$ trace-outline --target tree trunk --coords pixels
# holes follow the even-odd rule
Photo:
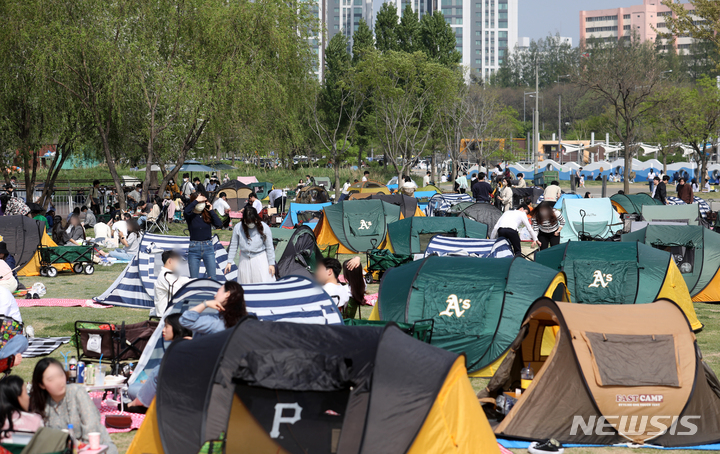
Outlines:
[[[152,164],[154,160],[154,121],[151,125],[149,138],[147,146],[147,152],[146,165],[145,176],[144,181],[142,187],[142,199],[146,201],[148,200],[150,182],[151,178],[151,172]]]
[[[624,172],[624,182],[623,189],[626,194],[630,194],[630,187],[629,176],[632,169],[632,152],[630,148],[630,144],[627,138],[624,142]]]
[[[341,195],[340,174],[339,156],[336,150],[334,150],[334,157],[335,155],[334,164],[335,190],[335,202],[339,201]]]
[[[662,160],[663,166],[663,174],[666,175],[667,175],[667,153],[664,153],[663,156],[663,162]]]
[[[41,206],[46,210],[52,198],[54,190],[54,185],[59,173],[67,158],[72,153],[72,149],[67,145],[63,144],[61,149],[60,145],[56,150],[56,154],[48,169],[48,173],[45,180],[43,190],[38,202]],[[59,163],[58,160],[59,155],[60,156]]]
[[[107,135],[103,133],[103,127],[97,127],[102,141],[103,151],[108,165],[108,169],[110,173],[116,188],[118,201],[121,211],[126,209],[125,195],[122,181],[118,174],[112,155]]]

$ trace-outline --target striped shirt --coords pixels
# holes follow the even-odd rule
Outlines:
[[[553,210],[558,222],[552,223],[548,220],[543,221],[542,224],[538,224],[537,220],[534,216],[532,219],[532,227],[535,232],[539,231],[545,233],[553,233],[560,228],[564,227],[565,223],[564,217],[562,215],[558,210]]]

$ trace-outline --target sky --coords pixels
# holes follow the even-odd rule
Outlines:
[[[623,7],[642,4],[642,0],[519,0],[519,24],[518,37],[529,37],[536,40],[559,32],[561,36],[571,36],[574,46],[578,46],[579,34],[579,11]]]
[[[558,32],[563,36],[570,36],[573,40],[573,45],[577,46],[579,38],[579,11],[623,7],[642,4],[642,0],[519,0],[519,24],[518,37],[526,36],[536,40]],[[374,14],[382,7],[383,0],[373,0]]]

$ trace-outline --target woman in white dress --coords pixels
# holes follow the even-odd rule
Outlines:
[[[242,284],[263,283],[275,281],[275,255],[271,231],[269,226],[261,221],[255,208],[247,205],[243,210],[243,216],[240,222],[234,227],[229,249],[229,262],[225,270],[225,274],[229,273],[236,254],[240,252],[238,267],[238,282]]]

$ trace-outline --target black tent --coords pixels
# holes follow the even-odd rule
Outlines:
[[[232,211],[239,211],[245,206],[250,193],[253,192],[251,187],[237,180],[230,180],[219,187],[216,191],[215,197],[219,197],[219,193],[225,193],[227,197],[227,201]]]
[[[400,206],[402,215],[406,219],[415,215],[418,206],[416,198],[401,194],[373,194],[368,198],[381,200],[394,205]]]
[[[44,229],[44,225],[37,221],[26,216],[15,215],[13,216],[0,216],[0,240],[5,242],[10,253],[15,258],[16,264],[18,270],[22,269],[33,257],[37,250],[38,246],[41,242]]]
[[[303,225],[296,228],[287,245],[280,259],[277,263],[276,272],[278,278],[294,275],[298,275],[307,277],[314,279],[313,274],[316,268],[316,264],[322,260],[322,254],[317,245],[315,236],[313,230],[307,226]]]
[[[489,203],[475,203],[464,208],[458,216],[468,218],[480,223],[486,224],[488,227],[488,232],[492,232],[497,222],[502,215],[502,211]]]
[[[532,204],[536,204],[539,197],[543,195],[544,191],[542,188],[535,187],[525,188],[516,188],[512,187],[513,197],[513,208],[516,208],[522,204],[525,203],[529,205]]]
[[[411,452],[465,453],[478,452],[497,453],[497,445],[468,380],[463,358],[419,341],[405,334],[392,324],[385,327],[363,327],[259,321],[249,316],[233,328],[197,339],[176,341],[167,349],[160,371],[156,398],[128,453],[151,453],[196,454],[204,446],[213,452],[292,453],[398,453]]]

